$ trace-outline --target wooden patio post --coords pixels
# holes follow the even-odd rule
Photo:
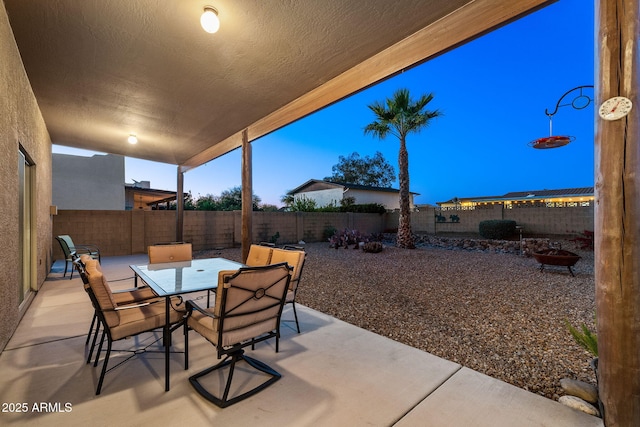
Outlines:
[[[597,108],[604,101],[615,96],[624,96],[632,100],[633,108],[627,116],[615,121],[603,120],[596,114],[595,163],[595,269],[597,324],[599,355],[599,392],[604,408],[605,426],[640,426],[640,166],[640,139],[638,133],[640,118],[640,101],[638,97],[638,76],[639,0],[599,0],[596,4],[596,18],[598,63],[596,80]]]
[[[184,208],[184,189],[184,174],[179,165],[177,168],[177,180],[176,203],[176,241],[183,241]]]
[[[248,133],[246,129],[242,133],[242,200],[241,221],[242,225],[241,230],[241,243],[242,259],[244,262],[247,258],[252,240],[252,225],[253,203],[252,194],[253,196],[252,185],[252,155],[251,146],[248,140]]]

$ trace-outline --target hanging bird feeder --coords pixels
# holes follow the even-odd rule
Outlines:
[[[572,136],[550,136],[548,137],[543,137],[530,142],[529,141],[529,145],[533,148],[540,149],[545,149],[562,147],[576,139]]]
[[[546,108],[545,113],[549,118],[549,136],[540,138],[527,143],[531,148],[542,149],[556,148],[564,146],[575,140],[576,137],[564,135],[554,136],[552,126],[552,118],[558,111],[559,107],[570,106],[577,110],[586,108],[594,100],[588,96],[584,94],[583,89],[588,88],[593,88],[592,85],[579,86],[568,91],[560,97],[553,112],[549,112]],[[570,103],[561,104],[561,103],[565,97],[575,91],[579,91],[578,95],[574,97]]]

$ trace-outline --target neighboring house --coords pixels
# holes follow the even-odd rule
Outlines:
[[[59,209],[70,210],[147,210],[158,209],[162,204],[166,205],[176,199],[176,192],[164,190],[150,189],[150,181],[142,181],[131,184],[124,183],[125,177],[125,164],[123,156],[108,154],[104,155],[99,154],[89,157],[52,153],[52,204]]]
[[[454,198],[444,202],[437,202],[437,205],[444,210],[453,210],[457,209],[470,210],[496,204],[502,204],[506,209],[527,205],[553,207],[568,207],[591,206],[594,200],[594,187],[582,187],[580,188],[575,188],[551,190],[539,190],[531,191],[511,192],[501,196],[489,196],[458,198]]]
[[[342,200],[349,197],[353,198],[356,204],[370,204],[374,203],[379,204],[390,210],[399,209],[399,190],[391,188],[378,187],[336,182],[311,179],[298,187],[288,192],[289,195],[293,195],[295,199],[307,198],[315,201],[318,207],[328,206],[333,204],[339,206]],[[414,197],[417,193],[410,193],[410,206],[411,210],[415,210]]]
[[[123,156],[110,154],[102,155],[95,155],[91,157],[52,153],[52,203],[59,209],[98,210],[123,210],[125,205],[125,191],[124,187],[125,165]]]
[[[125,183],[125,210],[153,210],[160,209],[162,204],[166,210],[169,203],[176,200],[176,192],[172,191],[154,189],[150,188],[150,181],[135,181],[131,184]]]

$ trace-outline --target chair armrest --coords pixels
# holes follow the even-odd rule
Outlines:
[[[164,299],[156,299],[158,300],[153,300],[134,304],[119,306],[116,307],[112,310],[104,310],[107,311],[114,311],[125,310],[129,309],[138,308],[151,305],[151,304],[155,304],[160,302],[164,303]]]
[[[305,251],[304,247],[303,246],[288,244],[282,246],[282,249],[289,250],[294,250]]]
[[[145,284],[145,285],[137,287],[124,289],[121,289],[113,291],[111,292],[114,294],[129,292],[133,292],[141,290],[148,288],[148,285]]]
[[[191,314],[194,309],[204,315],[211,318],[216,319],[217,317],[212,313],[200,307],[195,301],[191,300],[187,300],[186,303],[186,307],[188,315],[192,315]]]
[[[150,305],[152,303],[146,302],[145,303],[141,303],[137,304],[122,306],[118,306],[113,309],[113,311],[117,311],[130,309],[142,307]]]
[[[75,246],[76,250],[79,249],[88,251],[90,254],[95,253],[99,253],[99,247],[98,249],[97,245],[89,244],[76,244]]]
[[[99,250],[98,246],[94,244],[77,244],[74,246],[79,247],[91,248],[95,250]]]

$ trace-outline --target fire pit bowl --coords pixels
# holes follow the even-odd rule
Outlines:
[[[571,267],[575,265],[577,261],[582,257],[572,252],[560,249],[545,249],[547,250],[538,251],[533,253],[534,258],[540,263],[540,271],[543,271],[545,265],[566,266],[572,276],[575,276]]]

